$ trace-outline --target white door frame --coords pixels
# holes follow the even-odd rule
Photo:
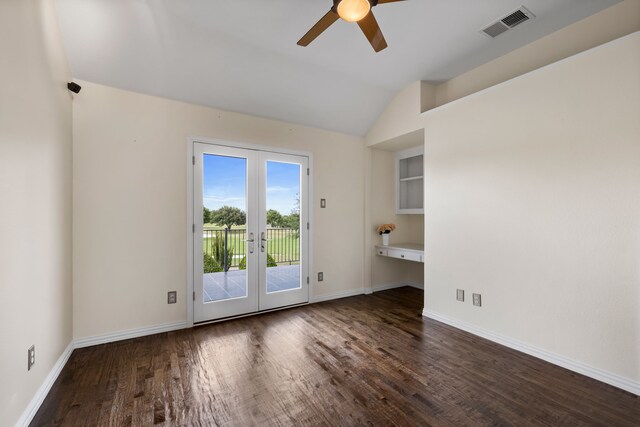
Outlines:
[[[310,172],[308,178],[308,192],[309,196],[308,213],[309,230],[308,237],[308,272],[310,279],[309,288],[309,302],[313,299],[315,288],[315,283],[313,275],[314,265],[314,219],[314,165],[312,152],[264,145],[252,143],[236,142],[204,137],[187,137],[187,155],[186,159],[187,169],[187,209],[186,222],[187,244],[187,292],[185,296],[187,304],[187,327],[194,327],[194,252],[194,237],[193,225],[194,214],[193,210],[194,194],[194,167],[193,163],[195,143],[209,144],[237,148],[303,156],[307,156]],[[256,314],[260,312],[248,314],[250,315]]]

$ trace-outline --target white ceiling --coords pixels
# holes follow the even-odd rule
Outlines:
[[[449,79],[614,4],[620,0],[414,0],[380,5],[373,10],[390,47],[376,55],[356,25],[339,20],[307,48],[300,47],[295,43],[331,6],[332,0],[56,0],[63,35],[73,74],[76,78],[143,93],[358,135],[364,135],[395,94],[412,82],[419,80],[438,82]],[[523,5],[538,17],[492,40],[481,33],[480,29]]]

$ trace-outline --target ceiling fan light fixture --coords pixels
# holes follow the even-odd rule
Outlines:
[[[337,7],[337,12],[340,17],[344,20],[348,22],[357,22],[363,19],[369,13],[371,9],[371,5],[369,0],[341,0]]]

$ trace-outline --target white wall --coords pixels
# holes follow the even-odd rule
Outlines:
[[[640,382],[640,33],[636,33],[425,113],[425,178],[426,222],[425,310],[527,344],[635,382]],[[483,306],[479,308],[455,300],[455,288],[483,294]]]
[[[74,337],[81,338],[130,329],[186,320],[187,235],[186,231],[187,189],[187,137],[198,136],[311,151],[314,157],[315,198],[314,202],[314,270],[311,274],[315,297],[363,288],[363,274],[364,142],[361,138],[128,92],[82,81],[83,89],[74,105]],[[169,290],[178,290],[178,304],[167,306],[166,295]],[[324,282],[315,284],[316,271],[324,271]],[[319,209],[319,198],[327,198],[327,209]]]
[[[71,97],[66,88],[69,73],[51,1],[8,0],[0,2],[0,50],[2,59],[0,65],[0,294],[0,425],[7,426],[15,424],[72,339],[71,256]],[[27,372],[27,350],[32,344],[36,349],[36,365]]]

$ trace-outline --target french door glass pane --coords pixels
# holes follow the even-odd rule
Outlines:
[[[203,154],[203,251],[204,255],[203,272],[203,303],[209,303],[224,300],[247,297],[248,291],[246,259],[247,167],[247,159],[243,158],[209,154]]]
[[[301,288],[300,245],[300,204],[301,170],[300,164],[271,161],[266,161],[266,168],[267,249],[266,293],[281,292]]]

